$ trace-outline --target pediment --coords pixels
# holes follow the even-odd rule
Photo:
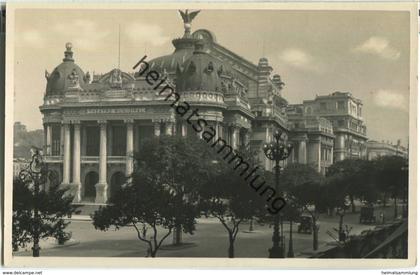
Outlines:
[[[102,76],[98,81],[98,83],[104,84],[108,84],[111,88],[122,88],[124,84],[128,83],[133,82],[136,80],[133,76],[118,69],[114,69]]]

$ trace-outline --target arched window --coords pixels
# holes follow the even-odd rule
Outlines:
[[[125,183],[126,179],[125,174],[119,171],[117,172],[115,172],[111,177],[111,186],[110,195],[113,196],[119,189],[120,191],[121,186]]]

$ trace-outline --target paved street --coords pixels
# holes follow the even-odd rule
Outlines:
[[[113,229],[106,232],[95,230],[90,221],[74,220],[69,226],[69,231],[73,232],[73,237],[77,242],[70,246],[41,249],[41,256],[75,256],[98,257],[141,257],[146,255],[146,245],[137,238],[134,228],[125,227],[117,231]],[[158,255],[160,257],[227,257],[228,236],[223,226],[214,218],[198,219],[197,229],[193,235],[183,234],[183,240],[187,245],[181,248],[175,248],[171,246],[172,236],[168,237]],[[255,231],[251,233],[247,232],[249,224],[244,224],[239,232],[235,246],[235,257],[268,257],[268,250],[271,246],[272,227],[254,225]],[[334,241],[326,234],[328,230],[334,232],[332,228],[338,228],[339,217],[322,215],[320,219],[321,226],[319,237],[319,245]],[[312,234],[297,234],[297,224],[294,224],[293,236],[295,253],[312,248]],[[344,218],[344,223],[353,227],[351,234],[357,234],[374,226],[358,224],[359,214],[347,214]],[[30,256],[32,251],[28,247],[26,251],[20,251],[14,255],[21,256]],[[284,226],[286,238],[286,248],[288,247],[289,229],[289,224],[285,222]],[[392,217],[393,207],[387,207],[385,211],[388,220]],[[374,214],[378,216],[381,210],[377,209]]]

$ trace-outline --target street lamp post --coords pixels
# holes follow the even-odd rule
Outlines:
[[[33,253],[33,257],[39,257],[40,253],[39,239],[40,237],[40,226],[41,222],[40,220],[38,202],[39,200],[40,184],[44,184],[47,178],[46,168],[41,155],[38,149],[32,149],[32,158],[29,164],[28,168],[22,170],[19,174],[20,179],[25,182],[32,182],[34,186],[34,198],[35,196],[34,205],[34,216],[33,245],[32,249]]]
[[[345,209],[349,207],[351,203],[350,202],[348,198],[346,197],[344,201],[343,206],[339,208],[339,212],[338,213],[340,217],[339,224],[338,235],[340,243],[341,242],[345,242],[347,237],[343,227],[343,220],[345,213]]]
[[[344,209],[340,208],[338,213],[340,217],[339,223],[338,236],[340,238],[338,238],[340,242],[344,242],[346,238],[345,233],[343,227],[343,221],[344,213]]]
[[[280,170],[280,161],[287,159],[292,151],[293,148],[291,144],[286,144],[287,137],[285,133],[280,133],[277,129],[274,134],[274,141],[269,143],[265,144],[263,149],[266,157],[270,160],[275,160],[275,191],[277,195],[279,192]],[[274,216],[274,227],[272,240],[273,242],[273,247],[269,251],[269,258],[285,258],[285,248],[283,232],[283,224],[281,224],[281,237],[279,232],[280,222],[280,213],[276,213]]]
[[[290,220],[290,224],[289,241],[289,246],[287,256],[289,258],[294,258],[293,242],[292,233],[293,223],[293,219]]]

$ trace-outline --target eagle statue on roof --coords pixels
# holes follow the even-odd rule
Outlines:
[[[180,10],[179,11],[184,23],[185,35],[186,36],[188,36],[190,34],[191,28],[191,23],[193,19],[197,16],[200,11],[200,10],[189,12],[188,9],[184,11]]]

